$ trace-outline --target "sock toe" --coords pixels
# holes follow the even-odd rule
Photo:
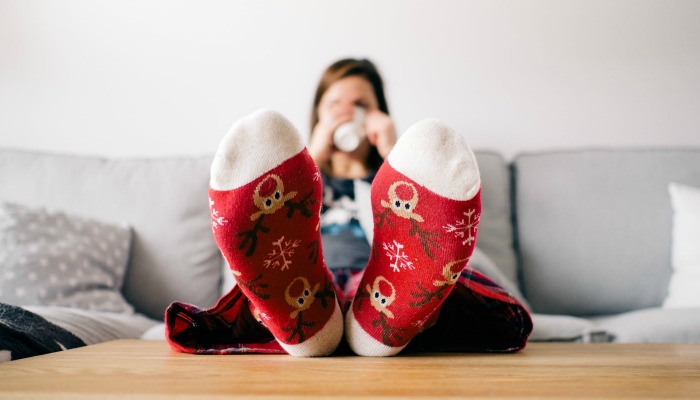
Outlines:
[[[250,115],[237,121],[230,129],[220,144],[212,162],[211,171],[210,188],[217,190],[230,190],[245,185],[303,150],[304,144],[298,132],[290,122],[280,113],[269,110],[260,110]]]
[[[455,200],[469,200],[476,195],[480,187],[480,176],[475,156],[463,136],[437,119],[426,119],[411,126],[400,138],[388,158],[388,162],[396,170],[432,191],[447,198]]]

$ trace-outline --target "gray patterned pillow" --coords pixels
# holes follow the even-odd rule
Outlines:
[[[0,302],[21,306],[28,305],[60,306],[112,312],[132,313],[133,309],[119,292],[124,281],[132,232],[128,226],[118,226],[42,208],[32,208],[0,201]]]

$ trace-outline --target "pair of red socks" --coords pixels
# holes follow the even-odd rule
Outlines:
[[[321,244],[320,215],[323,186],[320,174],[293,125],[280,114],[272,111],[259,111],[235,123],[222,141],[212,163],[209,199],[214,236],[253,312],[289,354],[297,356],[319,356],[333,353],[344,334],[351,348],[357,355],[388,356],[397,354],[423,329],[451,291],[473,251],[481,208],[479,172],[474,156],[462,136],[437,120],[427,120],[417,123],[402,135],[373,181],[371,196],[375,224],[370,259],[350,308],[344,317],[338,304],[332,276],[325,266]]]

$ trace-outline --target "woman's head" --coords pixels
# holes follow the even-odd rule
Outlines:
[[[359,106],[371,111],[376,108],[384,113],[389,114],[381,76],[373,63],[366,59],[343,59],[334,63],[326,69],[321,78],[315,94],[311,118],[311,132],[322,117],[334,107],[350,108],[354,106]],[[376,170],[383,161],[376,148],[372,146],[367,160],[368,166]]]
[[[373,63],[366,59],[348,59],[350,58],[337,61],[327,68],[323,74],[317,87],[314,99],[311,121],[311,130],[319,122],[319,107],[323,99],[324,95],[330,89],[337,83],[345,78],[352,77],[356,77],[361,78],[371,86],[372,93],[378,109],[389,115],[388,107],[384,92],[382,79],[377,69]]]

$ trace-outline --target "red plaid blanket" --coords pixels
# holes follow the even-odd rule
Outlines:
[[[412,340],[403,352],[514,352],[524,348],[533,325],[529,313],[517,300],[492,281],[474,269],[466,267],[462,272],[455,288],[446,299],[441,308],[426,325],[425,329]],[[267,329],[253,317],[248,300],[235,285],[232,290],[220,299],[212,308],[203,310],[191,305],[176,302],[169,306],[165,313],[166,337],[172,349],[181,352],[201,354],[266,353],[286,353]],[[337,292],[341,306],[346,312],[360,282],[361,271],[334,270]],[[336,353],[346,353],[350,350],[342,343]]]

